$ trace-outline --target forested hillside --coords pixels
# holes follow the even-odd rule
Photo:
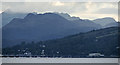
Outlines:
[[[73,35],[68,36],[63,38],[51,40],[36,42],[34,42],[34,40],[30,43],[29,43],[25,41],[21,42],[21,44],[17,45],[12,47],[6,48],[3,49],[3,55],[13,55],[17,56],[15,55],[28,56],[39,56],[56,57],[74,57],[72,58],[78,57],[76,58],[85,57],[90,57],[90,54],[94,53],[98,53],[102,55],[102,57],[118,57],[118,51],[120,47],[119,48],[118,41],[118,37],[119,39],[118,34],[119,36],[118,31],[119,31],[117,27],[110,27],[112,28],[108,28],[97,30],[93,30],[85,33],[81,33]]]

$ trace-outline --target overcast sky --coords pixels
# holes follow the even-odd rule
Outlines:
[[[117,20],[118,20],[118,3],[116,2],[117,3],[113,2],[103,3],[95,2],[97,3],[87,2],[82,2],[84,3],[80,2],[62,2],[58,1],[56,2],[41,2],[37,3],[29,2],[30,3],[26,2],[20,2],[22,3],[18,2],[20,3],[16,2],[17,3],[13,2],[9,3],[5,2],[7,3],[2,3],[2,10],[0,10],[0,12],[7,10],[10,10],[14,12],[24,12],[22,13],[29,12],[37,12],[41,13],[48,12],[58,12],[67,13],[71,15],[72,16],[76,16],[81,18],[82,19],[88,19],[92,20],[98,18],[108,17],[112,17]]]

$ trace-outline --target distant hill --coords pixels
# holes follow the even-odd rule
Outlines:
[[[115,19],[108,17],[104,17],[106,18],[102,18],[94,20],[93,21],[94,23],[99,24],[104,28],[111,27],[118,26],[117,20],[116,22]]]
[[[92,20],[91,21],[102,26],[102,28],[113,27],[117,27],[118,25],[117,21],[114,21],[116,20],[110,17],[106,17],[104,18],[103,18]],[[68,20],[72,21],[81,20],[79,17],[73,17],[66,13],[55,13],[58,14],[63,17],[67,19]],[[89,21],[90,21],[90,20],[89,19]]]
[[[10,46],[12,46],[21,42],[22,41],[30,41],[35,40],[33,41],[46,40],[60,38],[64,37],[65,36],[75,34],[81,32],[86,32],[92,30],[101,28],[102,27],[98,24],[94,23],[91,21],[84,20],[80,19],[81,20],[70,21],[61,16],[57,14],[52,13],[36,14],[30,13],[22,19],[20,18],[15,18],[9,23],[2,28],[3,32],[3,47]]]
[[[25,41],[18,45],[8,48],[3,49],[3,53],[5,56],[6,54],[9,55],[13,54],[11,55],[23,54],[27,52],[31,53],[32,55],[36,55],[40,56],[42,52],[42,50],[44,50],[44,54],[47,56],[51,57],[55,56],[68,57],[78,58],[83,57],[85,58],[89,56],[89,54],[94,53],[99,53],[105,56],[102,57],[108,57],[106,58],[114,57],[118,57],[118,51],[120,48],[118,44],[119,41],[118,40],[119,37],[117,36],[120,35],[119,33],[118,35],[118,30],[120,32],[117,27],[110,27],[112,28],[107,28],[98,30],[94,30],[89,32],[76,34],[77,35],[71,35],[63,38],[51,40],[46,41],[42,41],[35,43],[34,41],[30,43],[25,42]],[[24,49],[24,53],[23,51]]]
[[[107,27],[117,27],[119,23],[115,22],[116,23],[110,23],[104,26]]]
[[[7,10],[5,11],[0,14],[2,17],[2,26],[3,26],[9,23],[12,19],[17,18],[23,18],[29,13],[17,13],[16,11],[16,13],[9,10]]]

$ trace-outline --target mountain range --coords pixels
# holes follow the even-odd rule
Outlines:
[[[2,14],[2,26],[4,26],[9,23],[9,22],[15,18],[24,18],[28,13],[14,12],[13,12],[10,10],[6,10],[0,14],[1,16]],[[110,17],[107,17],[103,18],[99,18],[94,20],[90,20],[97,24],[101,25],[102,27],[103,28],[115,26],[117,26],[117,22],[116,24],[117,21],[114,21],[116,20]],[[68,20],[72,21],[76,20],[80,20],[80,18],[79,17],[71,16],[70,15],[66,13],[62,13],[54,12],[54,13],[59,15],[63,17]],[[35,11],[34,14],[37,14]]]
[[[51,39],[62,38],[62,37],[74,34],[81,32],[85,32],[96,29],[100,29],[101,27],[100,25],[93,22],[89,20],[84,20],[80,19],[78,20],[70,21],[59,15],[54,13],[51,13],[37,14],[30,13],[22,19],[20,18],[14,18],[13,20],[3,27],[2,28],[2,33],[3,31],[2,35],[3,35],[2,39],[3,43],[3,47],[10,46],[14,46],[12,45],[18,44],[23,41],[29,41],[27,42],[32,41],[47,40]]]

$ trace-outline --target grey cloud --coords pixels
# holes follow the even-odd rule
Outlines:
[[[118,9],[114,8],[102,8],[98,10],[94,13],[99,14],[119,14],[117,13]]]
[[[82,17],[86,18],[84,17],[86,17],[91,19],[91,16],[99,17],[100,16],[96,16],[93,14],[114,14],[112,15],[117,14],[117,9],[116,9],[113,7],[109,7],[109,5],[113,5],[117,6],[116,3],[104,3],[106,2],[102,3],[95,3],[95,2],[90,4],[89,2],[61,2],[65,4],[62,6],[57,6],[53,5],[52,6],[53,2],[6,2],[2,4],[3,10],[9,9],[10,10],[14,12],[20,12],[24,13],[28,12],[26,13],[33,12],[43,12],[41,13],[45,12],[49,12],[47,11],[54,12],[61,12],[70,14],[79,16],[81,15],[78,14],[90,14],[92,15],[88,17],[89,16],[81,16]],[[90,9],[90,12],[85,12],[88,11],[89,11]],[[86,6],[90,6],[89,8]],[[102,5],[106,4],[105,5],[105,6]],[[101,8],[102,6],[102,10]]]
[[[3,3],[3,9],[6,10],[4,9],[9,8],[11,10],[15,12],[30,12],[37,11],[41,12],[48,11],[63,12],[71,13],[74,12],[78,12],[83,11],[87,8],[85,8],[85,3],[72,3],[68,2],[64,3],[66,5],[62,6],[53,6],[52,3],[46,2],[40,2],[36,3],[38,2],[32,3],[34,2],[30,3],[31,2],[25,3],[20,3],[16,2],[18,3]]]

